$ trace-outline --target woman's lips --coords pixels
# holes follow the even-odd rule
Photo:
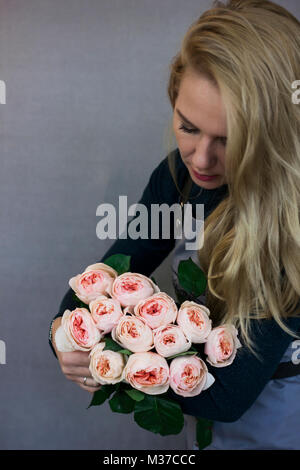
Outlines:
[[[200,180],[205,181],[209,181],[214,179],[219,175],[202,175],[198,173],[194,170],[192,170],[195,177]]]

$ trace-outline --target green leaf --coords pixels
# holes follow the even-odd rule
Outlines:
[[[73,293],[73,299],[76,303],[77,304],[77,308],[84,308],[89,309],[89,305],[83,302],[77,297],[75,293]]]
[[[109,336],[105,336],[103,339],[105,342],[105,346],[103,350],[106,350],[117,351],[117,352],[123,348]]]
[[[108,350],[118,352],[124,354],[130,355],[133,353],[127,349],[125,349],[116,342],[109,336],[103,338],[103,339],[105,342],[105,346],[103,350]]]
[[[188,300],[187,297],[187,293],[183,294],[183,292],[179,292],[177,289],[176,294],[176,295],[178,306],[177,304],[178,309],[179,309],[181,305],[184,301]]]
[[[150,279],[154,282],[154,284],[158,285],[154,277],[152,275]]]
[[[166,360],[169,360],[180,356],[191,355],[197,355],[198,353],[198,351],[196,350],[190,350],[192,349],[189,350],[185,352],[179,353],[172,356],[166,358]]]
[[[99,391],[94,392],[92,400],[87,409],[91,407],[92,406],[98,406],[104,403],[109,396],[115,391],[116,387],[113,385],[103,385]]]
[[[198,265],[194,263],[190,257],[188,260],[184,260],[180,261],[178,268],[178,279],[181,286],[187,291],[196,296],[200,295],[205,291],[207,282],[205,275]]]
[[[145,398],[145,394],[142,392],[138,390],[132,389],[128,389],[130,390],[124,390],[133,400],[138,402],[144,399]]]
[[[131,256],[126,255],[122,254],[114,254],[103,261],[103,263],[108,265],[117,271],[118,275],[120,275],[126,272],[129,272],[130,268],[130,262]]]
[[[199,448],[199,450],[201,450],[208,446],[212,441],[212,429],[213,421],[202,418],[197,418],[196,431],[196,437]]]
[[[135,405],[136,402],[124,391],[120,390],[121,391],[116,391],[113,397],[109,400],[109,404],[111,409],[113,412],[124,413],[129,413],[133,412]]]
[[[128,350],[129,349],[122,349],[118,351],[116,351],[122,354],[129,355],[133,354],[133,352]]]
[[[160,398],[162,397],[158,395],[152,395],[146,394],[143,400],[135,403],[134,419],[139,426],[152,432],[157,433],[163,436],[173,434],[179,434],[184,426],[184,417],[180,405],[171,399]]]

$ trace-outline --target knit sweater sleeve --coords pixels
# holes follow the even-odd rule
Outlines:
[[[169,389],[169,396],[180,404],[185,414],[222,422],[233,422],[239,419],[252,405],[263,390],[277,368],[280,361],[293,338],[289,335],[272,319],[265,319],[261,320],[251,320],[251,336],[255,343],[255,350],[258,354],[258,358],[247,348],[239,335],[242,347],[238,348],[236,357],[231,365],[221,368],[214,367],[207,363],[208,371],[215,377],[215,382],[207,389],[203,391],[197,396],[188,398],[179,396]],[[300,317],[291,317],[284,322],[289,328],[297,334],[300,329]],[[206,357],[202,351],[201,357],[204,361]]]
[[[126,228],[126,238],[118,238],[106,252],[99,261],[93,262],[104,262],[104,260],[114,254],[123,254],[131,256],[130,265],[130,271],[140,273],[149,276],[162,262],[168,255],[175,246],[172,219],[171,214],[170,233],[170,238],[162,238],[159,231],[159,239],[151,239],[150,235],[151,223],[151,204],[173,203],[177,190],[169,170],[167,156],[160,163],[153,171],[138,203],[143,205],[147,208],[148,220],[148,231],[149,235],[147,239],[140,238],[136,239],[130,238],[128,234],[128,228],[130,224],[139,214],[128,221]],[[66,309],[72,310],[76,308],[77,304],[74,298],[74,291],[70,288],[65,294],[60,304],[58,313],[55,316],[52,321],[63,314]],[[55,356],[56,355],[50,339],[49,334],[49,344]]]

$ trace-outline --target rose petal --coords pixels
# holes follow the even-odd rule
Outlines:
[[[69,340],[62,325],[60,325],[57,329],[55,335],[55,342],[57,350],[61,352],[68,352],[75,351],[75,349],[72,344]]]

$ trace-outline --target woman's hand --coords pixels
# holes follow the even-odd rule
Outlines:
[[[61,323],[61,317],[58,317],[54,322],[52,328],[52,343],[56,353],[62,371],[66,378],[76,383],[83,389],[91,393],[101,389],[101,385],[94,380],[89,370],[90,359],[89,356],[89,352],[82,351],[62,352],[58,351],[56,347],[55,340],[55,333],[57,329]]]

